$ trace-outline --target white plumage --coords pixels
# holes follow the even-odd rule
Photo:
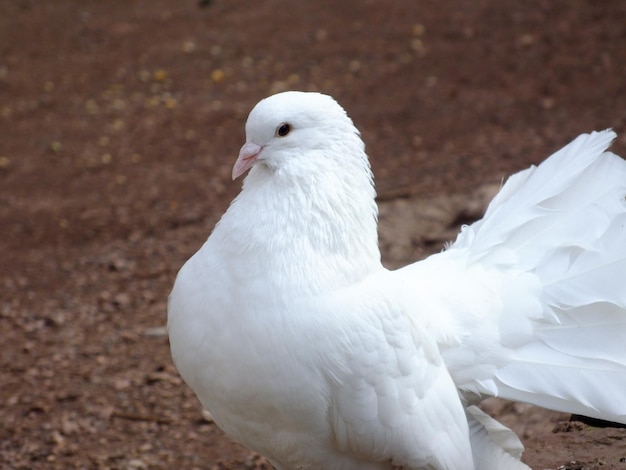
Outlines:
[[[232,171],[235,178],[249,170],[241,191],[201,249],[182,267],[169,300],[168,325],[172,352],[177,368],[219,425],[236,440],[269,458],[277,469],[505,469],[528,468],[519,461],[523,448],[514,434],[473,405],[491,394],[554,409],[626,423],[626,162],[605,151],[616,135],[611,131],[583,135],[539,165],[512,176],[491,203],[483,219],[465,228],[448,250],[393,272],[382,267],[377,242],[375,194],[369,164],[358,132],[341,107],[330,97],[314,93],[285,92],[263,100],[252,110],[246,125],[247,140]]]

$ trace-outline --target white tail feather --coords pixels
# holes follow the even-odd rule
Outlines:
[[[511,430],[492,418],[475,406],[470,406],[465,409],[469,425],[470,437],[474,458],[474,465],[477,470],[500,470],[504,468],[511,470],[526,470],[530,468],[520,461],[524,448],[518,437]]]
[[[605,150],[616,136],[611,130],[581,136],[538,166],[514,175],[491,203],[484,218],[463,231],[453,247],[469,249],[470,263],[529,273],[536,276],[540,291],[521,295],[535,296],[543,312],[530,311],[523,313],[532,326],[533,333],[520,342],[514,340],[515,325],[522,324],[516,303],[522,301],[520,293],[505,298],[501,320],[502,344],[511,354],[509,363],[497,371],[494,380],[498,395],[510,399],[529,402],[548,408],[626,423],[626,162]]]

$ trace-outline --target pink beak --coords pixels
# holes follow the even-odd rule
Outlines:
[[[257,160],[257,158],[263,147],[253,143],[246,143],[241,148],[237,159],[232,170],[232,179],[234,180],[243,174],[253,166]]]

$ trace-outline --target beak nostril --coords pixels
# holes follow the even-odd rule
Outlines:
[[[263,148],[263,147],[253,143],[246,143],[241,148],[237,159],[232,170],[232,179],[234,180],[243,174],[253,166]]]

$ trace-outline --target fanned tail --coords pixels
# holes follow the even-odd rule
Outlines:
[[[543,407],[626,423],[626,161],[605,150],[616,136],[611,130],[582,135],[541,164],[512,176],[491,203],[483,219],[464,229],[452,247],[467,250],[469,263],[508,273],[523,273],[525,281],[532,275],[534,288],[529,291],[515,285],[517,277],[509,274],[510,291],[502,296],[503,309],[500,325],[502,347],[510,353],[506,364],[497,369],[492,383],[497,394],[505,398],[533,403]],[[528,305],[529,297],[539,311],[520,311],[520,304]],[[520,324],[530,325],[530,331],[517,331]]]

